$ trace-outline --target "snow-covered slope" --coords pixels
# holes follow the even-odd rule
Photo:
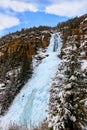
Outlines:
[[[40,63],[38,67],[35,68],[34,73],[32,77],[26,84],[17,96],[13,102],[7,113],[5,116],[0,118],[0,126],[3,126],[3,129],[6,130],[7,130],[7,125],[12,122],[19,124],[25,124],[27,123],[29,125],[37,125],[43,121],[46,118],[47,114],[46,110],[48,109],[48,105],[47,105],[49,101],[49,92],[48,92],[52,82],[52,80],[55,76],[60,59],[58,57],[59,52],[60,54],[61,42],[60,38],[57,33],[56,34],[52,34],[51,38],[50,43],[45,53],[46,55],[47,53],[48,57],[44,58],[41,63]],[[56,47],[55,51],[54,49],[54,44]],[[58,47],[57,49],[57,45],[58,43]],[[2,130],[2,128],[0,129]]]

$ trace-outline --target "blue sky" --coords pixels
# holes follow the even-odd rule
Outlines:
[[[20,30],[22,28],[32,27],[34,26],[45,25],[54,26],[59,22],[64,21],[68,19],[73,17],[82,15],[86,13],[87,13],[87,0],[53,0],[0,0],[0,36],[1,36],[10,32],[15,32],[13,31]]]

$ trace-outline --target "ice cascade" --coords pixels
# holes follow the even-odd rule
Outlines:
[[[0,126],[2,126],[4,127],[3,130],[7,130],[7,127],[10,122],[13,122],[19,124],[37,125],[43,121],[46,118],[47,114],[48,105],[49,99],[49,90],[51,86],[53,78],[54,78],[57,71],[58,65],[60,61],[60,60],[58,57],[58,56],[60,53],[61,45],[61,41],[60,37],[58,33],[53,33],[51,37],[49,46],[47,48],[45,53],[49,56],[45,58],[44,58],[40,64],[35,68],[34,73],[31,79],[27,82],[18,95],[17,95],[5,116],[1,117],[0,120]],[[1,130],[2,130],[2,128],[0,129]]]

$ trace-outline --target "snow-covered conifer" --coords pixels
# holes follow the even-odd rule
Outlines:
[[[74,51],[69,52],[71,53],[66,60],[64,60],[63,64],[64,68],[62,71],[62,75],[64,75],[64,77],[62,80],[59,78],[57,79],[58,81],[55,88],[54,84],[51,89],[50,97],[49,118],[48,117],[49,123],[49,127],[53,128],[55,130],[83,130],[87,122],[87,104],[86,106],[87,98],[87,92],[86,87],[87,89],[87,85],[84,81],[83,73],[82,73],[81,69],[81,65],[77,51],[74,50]]]

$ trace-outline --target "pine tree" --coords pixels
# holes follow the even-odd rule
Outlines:
[[[61,82],[58,78],[58,85],[56,85],[57,90],[53,85],[51,92],[50,104],[49,121],[51,123],[51,127],[52,127],[56,130],[83,130],[85,126],[87,123],[87,106],[85,105],[87,101],[87,91],[86,89],[87,85],[84,81],[84,79],[83,75],[81,71],[81,64],[79,59],[78,54],[79,51],[71,51],[71,55],[69,56],[68,56],[67,60],[65,60],[63,64],[65,65],[64,70],[62,70],[63,75],[64,73],[64,77]]]

